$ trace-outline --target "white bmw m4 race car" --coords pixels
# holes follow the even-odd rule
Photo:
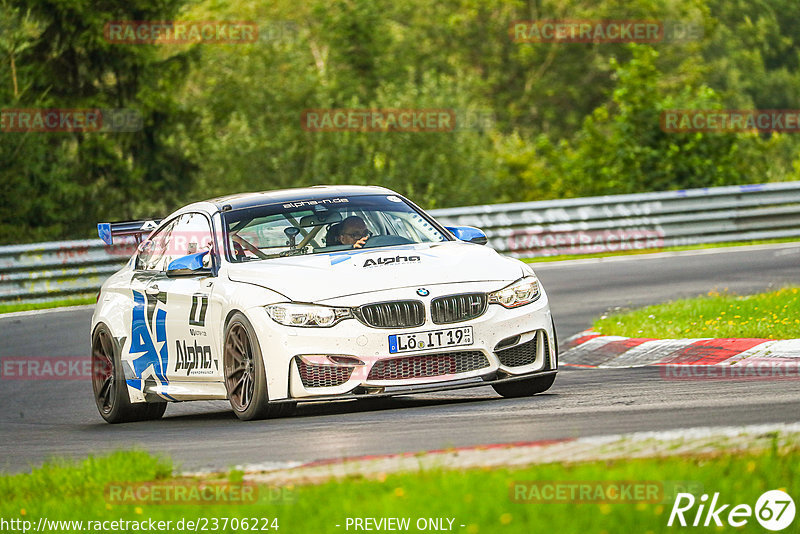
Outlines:
[[[228,400],[239,419],[251,420],[289,414],[298,402],[370,398],[490,385],[503,397],[522,397],[546,391],[554,382],[557,368],[557,340],[546,293],[530,266],[486,248],[486,234],[473,227],[444,227],[410,201],[381,187],[321,186],[308,188],[237,195],[191,204],[161,220],[98,224],[99,236],[110,245],[120,236],[137,236],[138,247],[126,265],[102,285],[91,326],[94,396],[102,418],[111,423],[160,418],[169,402],[197,400]]]

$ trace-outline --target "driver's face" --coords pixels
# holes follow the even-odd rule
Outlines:
[[[346,224],[340,235],[340,240],[343,245],[352,245],[364,237],[368,236],[368,231],[366,225],[363,221]]]

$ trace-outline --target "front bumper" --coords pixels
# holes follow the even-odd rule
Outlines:
[[[298,399],[289,398],[270,401],[276,403],[287,403],[299,401],[306,402],[323,402],[358,399],[370,399],[402,395],[419,394],[464,389],[519,381],[534,377],[543,377],[557,374],[557,369],[540,371],[522,375],[513,375],[494,379],[490,377],[457,381],[444,382],[432,385],[386,388],[385,390],[368,393],[360,393],[354,392],[342,395],[333,395],[311,396]]]
[[[330,328],[304,328],[281,326],[270,319],[263,308],[249,310],[261,344],[271,401],[328,400],[397,395],[481,386],[554,373],[557,369],[555,337],[546,293],[542,289],[542,295],[534,302],[511,310],[492,303],[481,316],[472,320],[445,325],[432,323],[429,315],[424,325],[412,328],[391,329],[370,327],[354,319],[345,320]],[[473,344],[466,346],[405,352],[398,354],[389,354],[388,339],[390,335],[445,329],[470,325],[473,330]],[[357,366],[310,365],[326,355],[333,355],[356,358],[365,364]],[[378,296],[375,300],[385,300],[409,298],[409,290],[394,290]],[[453,284],[452,287],[436,287],[436,295],[464,293],[464,286]],[[469,291],[492,291],[497,285],[486,283],[484,288],[470,283]],[[335,306],[353,306],[359,303],[339,301],[326,303]],[[429,310],[431,297],[423,298],[413,295]],[[392,372],[376,372],[389,368]]]

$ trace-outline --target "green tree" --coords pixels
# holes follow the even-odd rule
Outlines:
[[[651,46],[631,45],[632,59],[626,63],[611,61],[617,82],[610,102],[598,108],[585,120],[582,128],[571,142],[561,144],[562,153],[551,152],[550,157],[563,158],[554,165],[564,176],[565,185],[571,196],[624,193],[757,182],[766,166],[770,143],[751,133],[672,133],[663,131],[660,124],[662,111],[678,109],[714,110],[722,108],[722,99],[714,90],[703,84],[676,87],[664,81],[664,76],[656,66],[657,53]]]
[[[91,2],[28,1],[20,0],[2,4],[14,31],[3,31],[0,47],[9,63],[13,58],[12,80],[0,79],[0,100],[5,108],[130,108],[142,116],[143,129],[130,133],[44,133],[40,132],[0,133],[0,177],[3,209],[0,213],[0,243],[31,239],[53,239],[89,235],[97,220],[131,217],[172,208],[180,202],[182,188],[190,185],[194,166],[176,141],[175,131],[179,124],[190,122],[190,114],[175,104],[175,93],[189,70],[192,50],[167,55],[150,45],[114,45],[103,39],[103,25],[112,20],[161,20],[174,18],[182,2],[113,1],[97,5]]]

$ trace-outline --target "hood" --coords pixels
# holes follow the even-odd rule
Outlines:
[[[519,261],[504,257],[486,246],[457,242],[447,242],[352,250],[323,254],[279,258],[249,263],[229,264],[225,267],[230,280],[257,285],[281,293],[295,302],[317,302],[335,298],[389,289],[449,283],[489,281],[514,281],[527,273]]]

